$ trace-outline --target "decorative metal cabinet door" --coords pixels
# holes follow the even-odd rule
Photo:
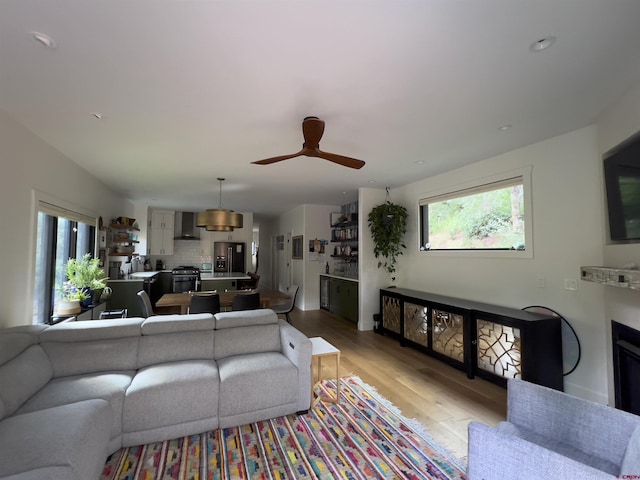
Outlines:
[[[429,349],[429,332],[430,328],[429,311],[429,307],[408,302],[404,302],[404,338],[422,346]]]
[[[399,335],[401,332],[401,307],[400,309],[401,300],[397,298],[384,295],[382,297],[382,324],[383,328]]]

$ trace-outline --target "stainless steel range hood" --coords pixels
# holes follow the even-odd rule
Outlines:
[[[177,232],[177,236],[173,239],[180,240],[200,240],[200,228],[195,225],[195,212],[176,212],[176,224],[181,229]]]

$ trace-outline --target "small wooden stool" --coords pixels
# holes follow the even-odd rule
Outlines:
[[[340,350],[339,350],[321,337],[314,337],[310,339],[312,343],[312,371],[313,369],[313,360],[317,359],[317,371],[311,389],[311,400],[312,398],[311,409],[320,401],[326,401],[334,403],[339,403],[340,385],[340,375],[339,371],[340,365]],[[319,384],[322,379],[322,357],[335,356],[336,376],[336,392],[335,397],[328,397],[319,395],[315,397],[314,387]]]

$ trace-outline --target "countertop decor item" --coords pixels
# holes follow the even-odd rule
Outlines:
[[[396,276],[392,275],[396,272],[397,257],[402,254],[402,249],[407,248],[403,242],[403,238],[407,230],[406,224],[408,215],[407,209],[403,206],[395,204],[390,201],[389,190],[389,186],[386,189],[386,198],[383,204],[375,206],[368,215],[368,222],[371,232],[374,244],[374,254],[378,261],[378,268],[384,267],[391,276],[393,282]]]

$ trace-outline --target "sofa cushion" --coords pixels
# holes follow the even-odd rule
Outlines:
[[[125,318],[61,323],[50,327],[40,334],[40,342],[80,342],[100,340],[116,339],[126,337],[136,337],[140,335],[141,328],[144,318]]]
[[[29,347],[29,346],[37,344],[37,337],[28,333],[18,333],[16,332],[8,333],[5,330],[0,336],[0,365],[2,365],[14,358]]]
[[[600,458],[594,455],[586,453],[576,448],[572,445],[568,444],[553,438],[546,437],[522,427],[513,424],[509,422],[500,422],[496,428],[499,432],[510,435],[515,436],[535,444],[581,463],[592,467],[598,470],[614,475],[619,474],[619,466],[607,459]]]
[[[255,309],[257,310],[252,310],[229,312],[223,312],[215,314],[216,328],[218,330],[229,328],[259,325],[278,324],[278,318],[273,310],[267,309]]]
[[[214,417],[218,414],[219,379],[218,368],[213,360],[191,360],[154,365],[139,370],[135,376],[125,395],[123,415],[123,432],[133,432]]]
[[[220,377],[220,406],[219,411],[220,417],[225,417],[251,411],[264,409],[297,401],[298,389],[298,370],[284,355],[274,352],[265,352],[224,358],[218,361],[218,365]]]
[[[37,337],[31,330],[27,331],[23,328],[19,327],[11,327],[13,328],[3,330],[0,336],[0,366],[13,359],[28,348],[37,343]],[[6,385],[11,385],[16,383],[16,379],[11,375],[11,371],[0,368],[0,376],[10,382]],[[11,413],[4,404],[2,392],[0,392],[0,420]]]
[[[67,322],[58,324],[48,328],[40,334],[40,342],[84,342],[94,340],[107,340],[113,338],[132,337],[136,337],[140,335],[140,329],[144,318],[114,318],[106,320],[93,320],[89,322]]]
[[[106,448],[111,426],[111,412],[105,400],[88,400],[7,418],[0,422],[0,450],[2,457],[0,464],[0,477],[15,475],[19,478],[41,478],[60,480],[83,480],[99,478],[107,456]],[[33,474],[25,474],[19,477],[20,473],[27,472],[34,470]]]
[[[634,431],[625,450],[621,466],[620,473],[621,478],[624,478],[624,475],[628,475],[630,479],[634,475],[638,475],[640,471],[640,425]]]
[[[215,315],[216,325],[215,350],[215,358],[217,359],[249,353],[276,351],[281,351],[280,333],[277,315],[270,308],[253,310],[219,313]]]
[[[0,366],[0,400],[3,416],[11,415],[25,402],[48,382],[52,377],[52,366],[43,349],[38,345],[32,345],[11,360]]]
[[[40,344],[46,352],[51,362],[54,377],[60,377],[99,372],[133,370],[137,368],[138,340],[139,336],[104,340],[63,342],[55,341],[48,341]]]
[[[135,371],[125,372],[107,372],[57,378],[53,379],[18,409],[17,414],[22,414],[53,407],[91,399],[102,399],[108,402],[111,410],[111,432],[110,439],[122,434],[122,415],[125,391],[134,377]]]
[[[142,335],[151,335],[190,331],[202,331],[213,330],[215,327],[215,320],[212,314],[208,313],[200,314],[174,315],[161,315],[148,317],[142,324]]]
[[[139,339],[138,360],[138,367],[140,368],[155,364],[186,360],[205,359],[213,360],[214,356],[214,329],[203,331],[186,331],[170,333],[148,335],[144,335]]]

